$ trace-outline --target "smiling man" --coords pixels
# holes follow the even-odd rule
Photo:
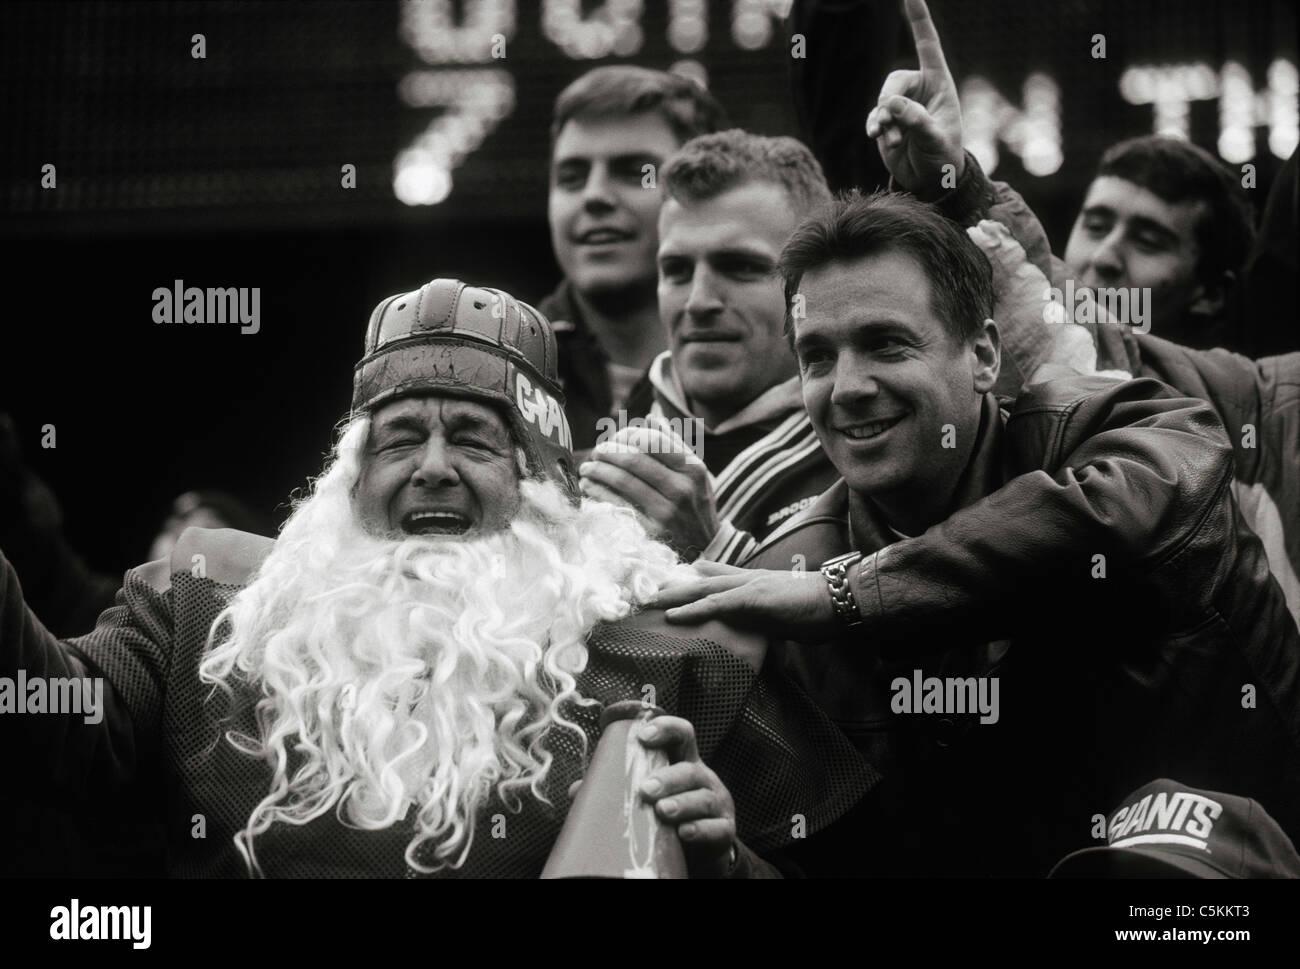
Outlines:
[[[559,371],[576,448],[583,452],[596,442],[598,421],[625,407],[640,415],[650,403],[643,373],[665,344],[656,306],[657,219],[660,205],[659,168],[684,141],[722,126],[723,110],[705,89],[686,77],[629,65],[614,65],[591,70],[566,87],[555,101],[548,214],[554,254],[565,279],[538,307],[554,324],[560,350]]]
[[[658,429],[620,433],[599,447],[581,468],[583,493],[636,507],[686,558],[736,563],[790,516],[807,506],[836,476],[804,412],[794,358],[784,336],[785,306],[778,264],[781,249],[800,220],[831,197],[821,170],[809,150],[794,139],[731,130],[694,138],[669,160],[661,175],[667,195],[659,216],[659,310],[670,349],[656,357],[649,374],[654,393],[651,420],[700,423],[693,449]]]
[[[167,796],[156,800],[168,836],[167,872],[185,876],[534,876],[540,873],[596,739],[601,708],[621,700],[652,700],[667,711],[641,743],[668,751],[676,763],[652,773],[639,793],[681,838],[693,876],[773,874],[738,838],[767,851],[791,840],[790,814],[810,810],[809,827],[822,826],[871,783],[871,773],[815,707],[774,680],[757,676],[766,643],[713,625],[681,636],[641,605],[676,568],[671,550],[649,538],[628,511],[578,499],[556,375],[555,343],[545,317],[506,294],[445,279],[381,302],[371,318],[353,386],[353,408],[328,465],[275,541],[231,530],[187,529],[169,558],[130,571],[117,601],[88,636],[60,643],[25,609],[14,573],[0,555],[0,682],[86,675],[107,679],[102,722],[17,714],[0,699],[0,740],[13,786],[53,798],[103,799],[141,775],[157,780]]]
[[[993,216],[1004,222],[1060,292],[1068,277],[1075,286],[1141,292],[1146,318],[1121,320],[1129,326],[1140,323],[1158,337],[1194,348],[1226,347],[1241,350],[1247,334],[1236,314],[1242,276],[1254,236],[1250,203],[1239,172],[1190,142],[1173,136],[1147,135],[1112,145],[1103,155],[1076,216],[1065,253],[1069,273],[1057,278],[1041,227],[1028,225],[1024,203]],[[874,79],[881,63],[889,60],[893,34],[882,40],[881,25],[892,26],[891,3],[796,0],[789,23],[819,55],[802,61],[794,75],[797,101],[810,125],[809,140],[823,152],[831,145],[839,154],[834,160],[819,155],[827,169],[840,172],[840,182],[871,188],[877,171],[868,140],[875,139],[894,183],[929,201],[938,195],[945,165],[974,191],[989,191],[988,181],[975,165],[968,179],[971,157],[962,151],[961,105],[925,0],[904,0],[903,9],[910,25],[920,69],[894,69],[877,89]],[[999,193],[1009,192],[1005,185],[992,183]],[[862,112],[869,112],[863,139]],[[1005,390],[1018,391],[1020,380]]]
[[[1249,211],[1236,180],[1210,154],[1176,137],[1146,136],[1124,142],[1107,151],[1072,232],[1067,255],[1069,266],[1039,248],[1047,236],[1027,205],[1008,205],[989,216],[1006,224],[984,221],[975,233],[995,269],[1003,371],[999,387],[1014,397],[1024,380],[1007,380],[1007,364],[1026,376],[1051,359],[1080,372],[1150,377],[1213,404],[1233,443],[1235,472],[1232,487],[1240,511],[1264,545],[1272,572],[1300,624],[1300,535],[1300,483],[1297,479],[1297,396],[1300,392],[1300,353],[1252,360],[1221,349],[1191,349],[1176,341],[1183,340],[1196,347],[1238,344],[1241,334],[1256,340],[1270,328],[1270,320],[1245,320],[1249,328],[1233,335],[1222,327],[1232,314],[1225,311],[1252,233]],[[907,0],[906,6],[920,61],[920,71],[899,70],[889,76],[865,125],[892,174],[909,186],[932,184],[944,167],[962,165],[962,117],[956,89],[924,0]],[[1072,276],[1088,285],[1074,288],[1064,307],[1047,303],[1071,292]],[[981,181],[977,166],[967,165],[966,175]],[[1083,323],[1062,327],[1048,319]],[[1097,295],[1089,286],[1112,290]]]
[[[795,347],[803,372],[803,396],[811,419],[851,491],[870,496],[896,533],[917,534],[945,515],[977,437],[984,412],[971,404],[993,389],[1000,362],[997,328],[985,315],[992,302],[988,276],[965,260],[952,260],[945,265],[935,248],[939,216],[920,228],[896,216],[891,225],[886,220],[887,204],[882,201],[877,212],[862,207],[846,216],[839,238],[825,242],[828,248],[851,247],[866,230],[852,221],[856,215],[868,225],[872,215],[887,225],[876,227],[857,259],[837,251],[839,258],[812,266],[803,276],[801,295],[813,304],[803,325],[796,327]],[[876,241],[889,230],[898,234],[889,248]],[[931,286],[930,279],[942,273],[943,285]],[[930,300],[918,300],[918,294],[930,292]]]
[[[1257,798],[1293,833],[1300,827],[1299,638],[1262,553],[1232,504],[1232,446],[1208,403],[1179,397],[1158,381],[1073,376],[1030,384],[1007,412],[992,394],[1001,362],[989,263],[967,235],[932,209],[903,195],[844,198],[799,226],[781,256],[787,296],[807,313],[790,319],[808,415],[842,479],[765,543],[744,570],[703,563],[695,580],[673,581],[657,599],[673,622],[725,618],[791,641],[769,660],[797,678],[886,775],[886,783],[828,840],[812,871],[1041,876],[1064,851],[1089,843],[1091,817],[1144,778],[1178,770]],[[968,706],[899,704],[890,684],[932,677],[974,684],[997,678],[1002,707],[990,721]],[[792,575],[788,563],[799,557],[822,574]],[[1266,702],[1243,701],[1244,683],[1269,694]],[[989,836],[1014,817],[1016,839]]]
[[[1150,328],[1158,337],[1193,348],[1240,347],[1238,335],[1230,329],[1230,304],[1254,237],[1252,213],[1234,176],[1208,152],[1180,138],[1152,134],[1122,142],[1107,149],[1086,194],[1068,240],[1064,260],[1077,284],[1093,289],[1143,290],[1151,308]]]

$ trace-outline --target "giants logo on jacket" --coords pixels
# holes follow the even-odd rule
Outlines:
[[[512,365],[510,369],[510,376],[514,385],[514,394],[517,407],[525,420],[538,428],[543,435],[567,450],[572,450],[572,440],[570,428],[559,402],[540,387],[534,387],[530,379]]]
[[[1220,803],[1204,796],[1185,791],[1163,792],[1145,795],[1137,802],[1121,808],[1112,816],[1108,829],[1108,842],[1111,847],[1128,847],[1145,844],[1176,844],[1208,850],[1207,841],[1223,809]]]

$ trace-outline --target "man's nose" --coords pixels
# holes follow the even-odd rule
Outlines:
[[[872,370],[870,362],[865,356],[851,353],[841,353],[837,359],[834,375],[834,384],[831,395],[831,404],[841,407],[850,407],[874,397],[879,393],[879,387]]]
[[[436,488],[454,485],[460,482],[459,474],[452,459],[451,451],[446,441],[436,436],[428,439],[419,453],[416,465],[411,476],[411,482],[418,487]]]
[[[1123,230],[1122,225],[1116,225],[1098,244],[1091,254],[1088,266],[1094,273],[1104,281],[1110,282],[1119,279],[1124,273],[1124,264],[1122,244]]]
[[[615,207],[615,198],[612,184],[607,169],[602,164],[595,164],[591,168],[583,188],[582,197],[582,203],[584,208],[592,212],[605,212]]]
[[[724,308],[716,278],[707,266],[700,266],[694,271],[685,310],[694,318],[703,319],[715,314]]]

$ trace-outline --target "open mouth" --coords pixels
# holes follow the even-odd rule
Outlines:
[[[414,511],[404,516],[401,522],[401,528],[405,533],[413,535],[462,535],[474,524],[469,517],[457,512],[449,511]]]
[[[583,233],[577,237],[577,243],[585,245],[601,245],[626,241],[632,238],[633,234],[613,229],[594,229]]]
[[[897,424],[904,418],[900,416],[872,422],[836,428],[838,432],[853,440],[868,440],[879,436]]]

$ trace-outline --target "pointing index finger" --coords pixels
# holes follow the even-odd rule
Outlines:
[[[924,0],[905,0],[905,8],[909,21],[921,69],[924,73],[937,72],[946,76],[949,70],[942,49],[940,39]]]

